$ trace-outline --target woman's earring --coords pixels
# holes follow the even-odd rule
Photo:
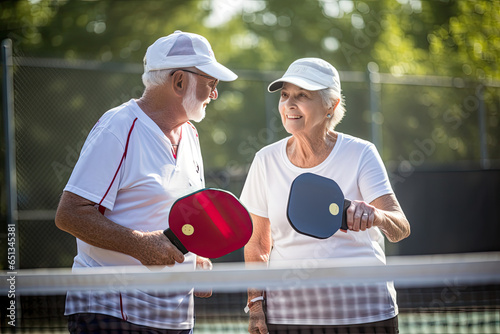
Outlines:
[[[327,118],[331,118],[332,117],[331,114],[327,114]]]

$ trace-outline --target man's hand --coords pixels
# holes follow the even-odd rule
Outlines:
[[[184,256],[180,250],[174,245],[170,241],[163,233],[163,231],[160,230],[152,232],[140,232],[136,231],[134,232],[140,234],[141,242],[139,243],[140,247],[132,252],[138,260],[140,260],[143,265],[148,266],[152,266],[156,265],[161,266],[172,266],[176,263],[180,263],[184,262]]]
[[[196,259],[196,269],[207,270],[212,270],[213,266],[211,262],[208,258],[197,256]],[[212,296],[212,290],[208,291],[196,291],[195,289],[194,295],[197,297],[203,298],[207,298]]]
[[[64,191],[57,210],[55,222],[58,228],[69,233],[83,241],[93,246],[129,255],[137,259],[145,266],[172,266],[176,263],[182,263],[184,260],[184,256],[168,239],[161,230],[150,232],[143,232],[131,229],[115,223],[107,218],[98,211],[95,203],[70,192]]]

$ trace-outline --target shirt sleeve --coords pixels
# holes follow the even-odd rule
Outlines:
[[[75,166],[68,182],[64,190],[75,194],[98,204],[104,198],[101,204],[112,211],[119,186],[120,177],[122,170],[118,171],[125,147],[115,135],[108,130],[103,128],[97,128],[90,133],[83,147],[78,160]]]
[[[262,162],[259,155],[257,154],[254,159],[250,168],[241,194],[240,199],[250,213],[266,218],[269,218],[268,210],[267,191],[265,185],[267,184],[266,180],[266,176]]]
[[[393,191],[389,180],[388,175],[382,160],[376,148],[373,144],[369,144],[363,153],[361,160],[360,168],[358,176],[358,183],[364,202],[370,203],[380,196],[393,193]]]

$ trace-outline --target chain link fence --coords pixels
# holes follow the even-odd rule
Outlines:
[[[73,237],[57,229],[54,224],[54,217],[59,198],[75,164],[86,136],[101,114],[118,102],[117,98],[140,95],[140,76],[122,71],[111,72],[105,69],[88,67],[77,64],[71,68],[52,67],[50,62],[30,59],[14,59],[15,140],[16,142],[18,235],[20,268],[69,266],[76,251],[76,245]]]
[[[89,131],[104,112],[132,98],[139,98],[144,90],[141,80],[142,68],[141,64],[111,64],[76,61],[14,57],[12,66],[15,131],[15,157],[17,186],[13,189],[17,203],[16,207],[7,209],[17,213],[18,268],[69,267],[76,252],[75,238],[54,226],[54,216],[61,193],[78,158],[80,150]],[[373,63],[367,72],[340,72],[348,110],[345,120],[339,125],[338,130],[375,142],[381,152],[394,186],[402,185],[415,173],[423,169],[458,170],[497,170],[500,159],[498,124],[500,117],[500,83],[467,83],[461,79],[430,77],[399,77],[378,73]],[[235,71],[241,76],[236,82],[219,84],[220,97],[207,108],[207,118],[197,125],[200,135],[208,185],[227,189],[239,196],[248,166],[260,148],[287,135],[282,128],[277,109],[278,94],[267,94],[267,84],[283,73],[276,72]],[[235,261],[241,260],[241,251],[220,260]],[[0,268],[6,268],[6,255],[1,255]],[[7,253],[3,245],[0,253]],[[391,251],[398,255],[398,248]]]

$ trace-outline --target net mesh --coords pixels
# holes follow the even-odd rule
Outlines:
[[[295,263],[285,263],[272,269],[245,266],[241,263],[227,263],[215,264],[213,271],[200,271],[190,272],[173,269],[159,271],[154,268],[137,268],[133,267],[95,270],[73,273],[65,269],[28,270],[2,273],[1,290],[2,332],[43,333],[67,333],[67,319],[64,315],[66,291],[86,291],[90,290],[107,291],[114,289],[129,292],[137,289],[154,293],[170,293],[195,287],[195,291],[214,290],[211,298],[195,298],[195,319],[194,333],[247,333],[248,315],[243,311],[247,301],[247,291],[249,287],[256,288],[281,289],[287,286],[285,278],[292,272],[298,277],[294,284],[297,289],[320,289],[341,285],[358,284],[369,285],[392,280],[396,286],[399,311],[398,319],[400,333],[500,333],[500,253],[478,253],[455,256],[389,257],[387,266],[377,266],[365,263],[352,264],[347,261],[319,261],[304,263],[299,266]],[[301,305],[302,300],[297,300],[295,305]],[[12,326],[14,318],[16,327]]]

